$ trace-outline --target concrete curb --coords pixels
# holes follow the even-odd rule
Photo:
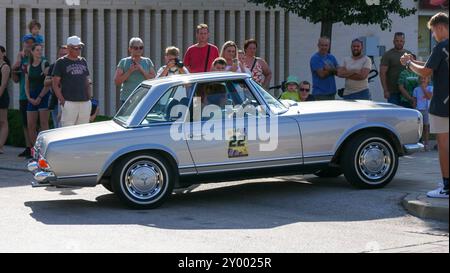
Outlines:
[[[431,199],[427,197],[423,194],[415,194],[409,194],[403,199],[402,203],[405,209],[411,214],[418,217],[423,218],[436,220],[445,222],[449,222],[449,199]]]

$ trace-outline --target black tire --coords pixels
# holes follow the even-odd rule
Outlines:
[[[343,173],[341,169],[339,168],[333,167],[330,167],[323,169],[316,172],[313,174],[321,178],[335,178],[341,176]]]
[[[178,177],[175,172],[173,166],[163,157],[157,154],[141,153],[134,153],[123,158],[114,165],[112,176],[112,187],[115,193],[119,198],[123,202],[131,208],[140,209],[151,209],[156,208],[162,205],[172,193],[175,184]],[[150,183],[147,182],[150,178]]]
[[[375,189],[382,188],[389,184],[395,176],[397,171],[399,162],[397,153],[392,143],[384,135],[368,132],[358,135],[351,139],[344,148],[341,163],[341,167],[348,182],[356,188],[367,189]]]
[[[102,183],[102,186],[106,189],[112,193],[114,193],[114,191],[112,187],[111,183]]]

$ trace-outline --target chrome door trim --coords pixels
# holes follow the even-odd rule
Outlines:
[[[91,177],[96,177],[99,175],[97,174],[85,174],[83,175],[66,176],[58,176],[57,178],[58,180],[69,179],[75,179]]]
[[[319,156],[312,156],[304,157],[304,164],[311,164],[322,163],[331,162],[332,158],[333,160],[334,155],[323,155]]]
[[[246,170],[250,170],[262,168],[279,167],[302,165],[306,165],[322,163],[327,163],[331,162],[333,156],[319,156],[317,157],[310,157],[305,159],[301,157],[295,157],[283,158],[267,160],[261,160],[245,161],[228,163],[220,164],[205,164],[197,166],[198,172],[199,174],[220,173],[233,171]],[[265,164],[258,164],[263,163]]]
[[[239,164],[245,164],[254,163],[267,162],[280,161],[289,160],[293,160],[302,159],[302,157],[298,157],[300,156],[296,157],[278,158],[266,159],[250,160],[234,162],[227,162],[219,164],[215,163],[208,164],[196,165],[197,168],[208,167],[219,166],[223,166]]]

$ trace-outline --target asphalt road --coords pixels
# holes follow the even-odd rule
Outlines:
[[[424,153],[401,160],[398,176],[386,189],[370,191],[355,190],[348,185],[343,177],[329,180],[308,176],[299,176],[203,185],[188,193],[175,195],[162,207],[156,210],[136,211],[124,208],[115,196],[100,186],[88,189],[62,190],[40,188],[34,190],[28,185],[32,175],[24,172],[0,170],[0,198],[2,208],[0,212],[0,252],[444,252],[449,253],[448,223],[422,220],[409,215],[400,204],[403,197],[412,191],[427,191],[439,177],[435,153]]]

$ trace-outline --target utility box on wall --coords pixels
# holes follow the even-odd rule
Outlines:
[[[363,37],[359,38],[362,42],[363,40],[364,48],[364,54],[367,56],[379,57],[380,55],[379,42],[379,38],[375,36],[366,36],[368,37]]]

